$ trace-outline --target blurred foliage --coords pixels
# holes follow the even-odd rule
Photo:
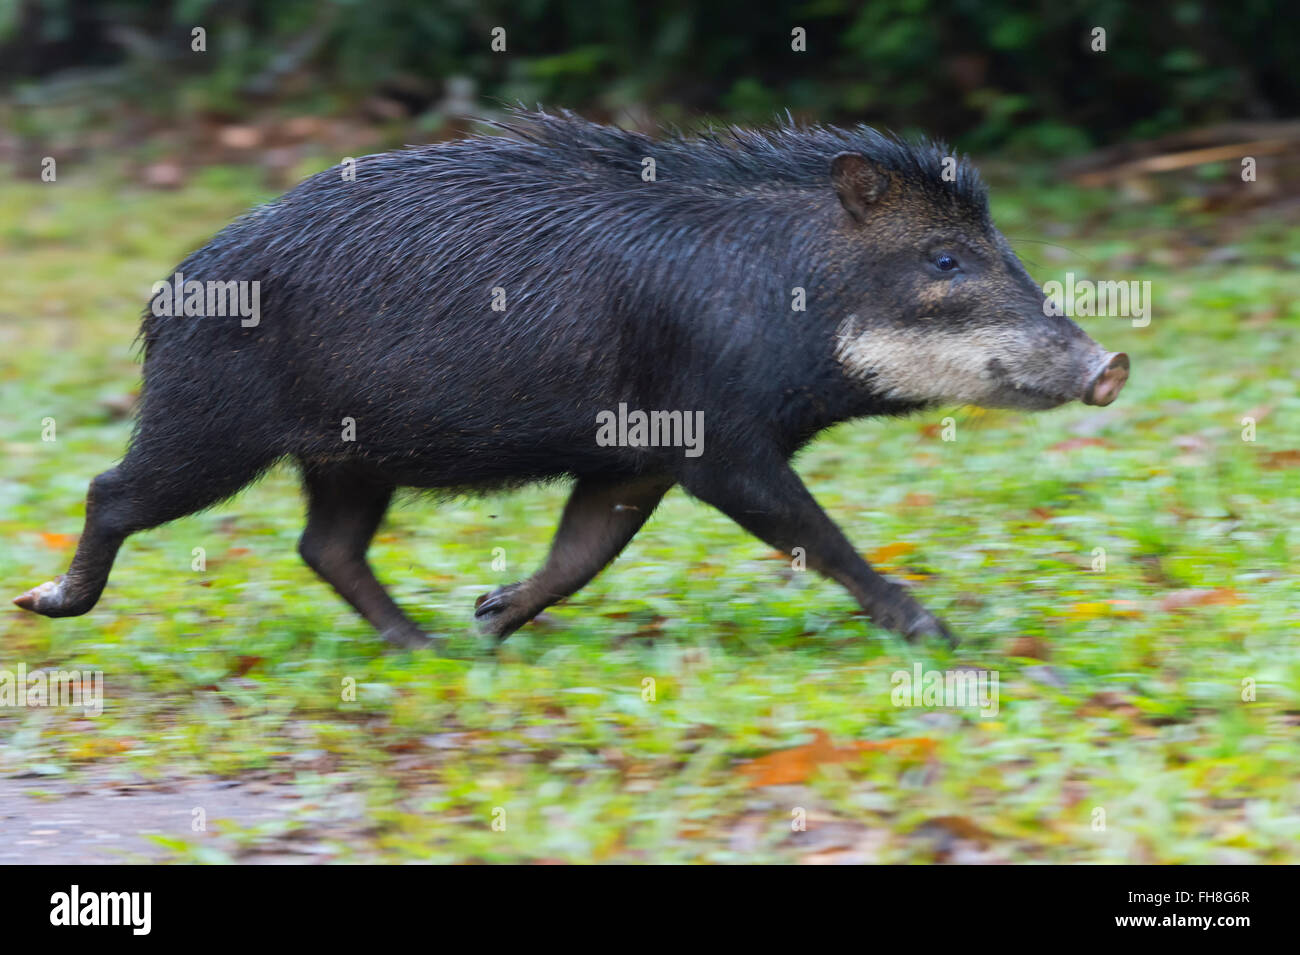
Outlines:
[[[379,96],[412,115],[437,119],[465,107],[517,100],[610,115],[624,113],[679,122],[705,112],[761,123],[788,109],[800,117],[838,121],[866,121],[906,131],[923,126],[978,150],[999,146],[1058,154],[1223,118],[1264,118],[1295,113],[1300,99],[1300,22],[1268,0],[1244,0],[1230,5],[1199,0],[1143,5],[1118,1],[878,0],[814,0],[780,5],[728,0],[707,3],[555,0],[445,0],[436,4],[382,0],[223,0],[0,1],[0,80],[27,105],[78,104],[58,122],[112,122],[112,107],[125,102],[172,119],[189,111],[238,116],[269,100],[330,113]],[[189,35],[196,25],[207,30],[207,52],[191,52]],[[794,27],[807,30],[807,52],[791,50]],[[492,30],[506,29],[506,52],[491,51]],[[1106,52],[1090,49],[1096,27],[1106,29]]]

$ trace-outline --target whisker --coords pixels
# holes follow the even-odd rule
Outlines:
[[[1074,248],[1045,240],[1020,237],[1014,237],[1008,236],[1008,241],[1019,243],[1026,242],[1039,244],[1063,250],[1072,254],[1094,268],[1097,266],[1097,262]]]

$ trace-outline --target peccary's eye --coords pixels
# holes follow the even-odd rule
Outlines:
[[[952,271],[958,268],[959,264],[953,256],[946,253],[941,253],[934,258],[934,266],[940,270],[945,272]]]

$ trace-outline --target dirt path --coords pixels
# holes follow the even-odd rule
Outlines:
[[[234,857],[240,848],[234,839],[221,833],[226,819],[239,827],[281,822],[284,826],[269,826],[271,833],[294,831],[305,806],[288,786],[200,779],[139,786],[106,781],[71,783],[38,777],[0,778],[0,864],[106,864],[150,862],[178,858],[174,850],[149,838],[156,835]],[[239,862],[290,863],[325,861],[333,853],[326,847],[297,835],[290,842],[272,835],[260,846],[238,855]],[[193,828],[201,810],[205,829]]]

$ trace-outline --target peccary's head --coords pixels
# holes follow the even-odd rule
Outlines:
[[[886,400],[928,405],[967,404],[997,408],[1046,409],[1074,400],[1104,406],[1115,399],[1128,376],[1128,356],[1109,353],[1066,316],[1045,314],[1045,297],[990,219],[984,189],[974,169],[949,159],[944,176],[944,155],[938,148],[915,148],[889,143],[897,149],[883,160],[854,152],[839,153],[829,165],[830,183],[839,199],[833,259],[853,308],[835,331],[836,358],[848,377]]]

